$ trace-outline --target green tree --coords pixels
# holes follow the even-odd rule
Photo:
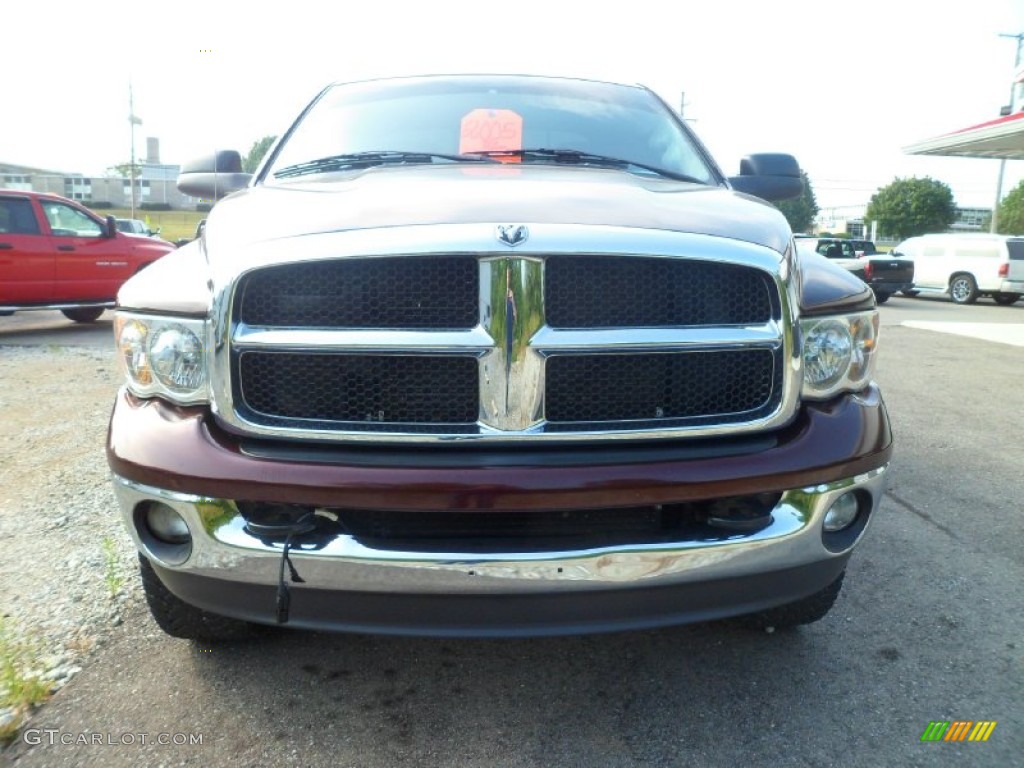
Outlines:
[[[803,192],[800,197],[775,203],[776,207],[781,211],[789,223],[791,228],[795,232],[809,232],[819,211],[812,186],[806,173],[801,169],[801,175],[803,182]]]
[[[248,153],[243,160],[243,171],[247,173],[255,173],[262,159],[277,137],[272,135],[267,135],[256,141],[252,146]]]
[[[129,162],[125,162],[107,168],[107,175],[113,177],[132,179],[138,178],[141,174],[141,164],[137,162],[133,164]]]
[[[997,228],[1000,234],[1020,235],[1024,233],[1024,181],[1021,181],[1017,186],[1003,198],[999,206]]]
[[[946,184],[928,177],[897,179],[879,190],[872,196],[865,215],[865,222],[869,227],[871,222],[878,221],[879,232],[901,239],[923,234],[946,231],[956,219],[956,208],[951,190]]]

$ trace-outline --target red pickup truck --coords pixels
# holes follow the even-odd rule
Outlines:
[[[113,217],[102,218],[72,201],[56,195],[25,191],[0,189],[0,316],[27,309],[58,309],[75,322],[93,322],[108,308],[113,307],[118,290],[126,280],[173,249],[172,244],[118,231]]]

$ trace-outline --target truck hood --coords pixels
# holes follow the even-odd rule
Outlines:
[[[206,246],[213,261],[219,252],[231,253],[248,244],[310,234],[411,225],[495,223],[608,225],[701,234],[750,242],[784,253],[790,242],[790,230],[784,217],[775,207],[759,199],[719,187],[646,177],[620,171],[579,167],[443,165],[379,167],[357,172],[327,174],[280,186],[257,185],[230,196],[217,204],[206,224]]]

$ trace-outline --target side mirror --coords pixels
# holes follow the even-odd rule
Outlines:
[[[771,201],[784,200],[799,197],[803,192],[803,183],[798,163],[792,155],[776,153],[763,153],[750,155],[742,159],[740,165],[740,174],[727,179],[733,189]]]
[[[104,237],[108,239],[112,239],[116,237],[118,232],[115,217],[111,215],[107,215],[105,218],[105,226]]]
[[[183,165],[177,184],[178,189],[184,194],[207,200],[218,200],[249,185],[252,175],[243,172],[241,156],[236,150],[221,150],[210,155],[199,158]]]

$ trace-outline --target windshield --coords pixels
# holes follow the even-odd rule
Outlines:
[[[701,183],[718,183],[717,174],[697,145],[661,101],[642,88],[573,80],[498,76],[400,79],[332,86],[321,95],[286,137],[262,178],[264,182],[285,183],[296,177],[295,168],[310,163],[323,172],[346,170],[336,162],[317,165],[320,160],[364,153],[408,153],[405,162],[433,162],[440,158],[481,153],[505,162],[526,164],[564,162],[601,165],[601,158],[624,161],[629,172],[651,175],[665,174],[690,177]],[[538,149],[585,153],[575,156],[526,152]],[[366,167],[365,159],[355,167]]]

